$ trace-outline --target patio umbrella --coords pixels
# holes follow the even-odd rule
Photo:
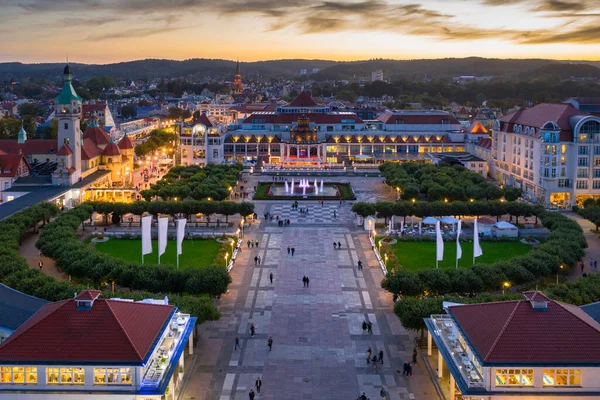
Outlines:
[[[425,217],[422,221],[423,224],[430,225],[435,225],[438,221],[439,220],[433,217]]]

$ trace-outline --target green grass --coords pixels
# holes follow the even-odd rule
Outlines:
[[[310,196],[305,199],[302,195],[292,196],[270,196],[268,193],[271,186],[276,185],[283,186],[285,183],[277,182],[259,182],[253,199],[256,200],[339,200],[340,196]],[[356,199],[349,183],[328,182],[329,185],[334,185],[338,186],[342,200],[352,200]]]
[[[393,246],[395,255],[404,269],[414,272],[423,269],[430,269],[435,268],[436,242],[399,242]],[[480,242],[484,254],[474,260],[479,264],[483,263],[488,264],[528,253],[532,247],[518,242]],[[453,240],[452,242],[444,242],[444,260],[439,262],[439,268],[456,268],[456,244]],[[459,268],[464,268],[473,265],[473,243],[465,242],[461,242],[462,256],[459,262]]]
[[[200,268],[212,265],[222,245],[214,239],[206,240],[184,240],[182,244],[183,254],[179,256],[180,267],[189,267]],[[112,238],[104,243],[99,243],[95,245],[97,250],[123,260],[141,264],[141,240],[121,240]],[[176,241],[169,239],[165,253],[161,257],[161,264],[176,266]],[[153,253],[144,255],[144,264],[158,264],[158,259],[157,255],[158,245],[157,240],[152,240]],[[231,257],[231,247],[229,244],[229,254]],[[220,264],[225,265],[225,260],[223,259]]]

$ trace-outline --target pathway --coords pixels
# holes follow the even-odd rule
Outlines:
[[[573,268],[567,278],[569,280],[575,280],[581,278],[584,271],[587,274],[599,272],[589,267],[589,260],[592,259],[600,261],[600,235],[591,231],[595,230],[595,225],[586,219],[575,213],[565,213],[565,215],[578,223],[582,228],[584,236],[587,240],[588,246],[585,250],[585,254],[583,259],[584,267],[583,273],[580,268]]]
[[[382,385],[389,392],[387,400],[438,399],[428,371],[422,366],[415,367],[412,379],[401,376],[402,364],[411,358],[414,337],[406,332],[393,312],[391,296],[380,287],[382,275],[364,231],[354,231],[350,211],[343,206],[337,219],[312,219],[282,228],[273,223],[263,221],[246,234],[244,239],[259,240],[258,249],[245,246],[232,273],[233,283],[220,302],[221,320],[203,325],[191,372],[180,399],[191,400],[211,399],[228,400],[245,400],[257,377],[261,377],[263,384],[262,392],[258,399],[324,399],[355,400],[363,391],[373,400],[378,399]],[[366,363],[365,354],[369,345],[374,352],[384,351],[384,364],[376,369]],[[373,321],[373,335],[362,334],[362,320]],[[304,288],[301,280],[304,275],[310,276],[310,288]],[[256,337],[250,337],[249,328],[253,322],[257,330]],[[274,339],[273,351],[269,350],[266,342],[270,335]],[[259,254],[264,262],[255,267],[253,258]],[[356,265],[359,258],[365,264],[364,271],[358,271]],[[240,337],[241,349],[234,350],[235,336]],[[287,255],[287,246],[296,248],[296,256]],[[333,249],[333,241],[342,243],[342,250]],[[269,283],[269,273],[274,273],[274,284]],[[266,205],[266,212],[276,204]]]
[[[60,271],[55,264],[54,260],[48,257],[41,256],[39,251],[35,246],[35,245],[39,238],[39,233],[35,234],[31,233],[22,240],[19,250],[19,254],[26,259],[30,267],[38,269],[40,259],[43,263],[42,272],[53,277],[58,280],[68,280],[67,275]]]

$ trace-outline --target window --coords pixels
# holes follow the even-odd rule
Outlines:
[[[13,383],[24,384],[37,384],[37,367],[5,366],[0,368],[0,384],[9,384]]]
[[[578,157],[578,166],[587,166],[589,165],[589,161],[587,157]]]
[[[579,146],[578,149],[578,154],[581,155],[585,155],[589,154],[589,148],[586,146]]]
[[[544,386],[581,386],[581,370],[577,369],[547,369],[549,370],[544,370],[543,381]]]
[[[587,189],[588,187],[588,182],[584,180],[577,180],[576,183],[576,188],[579,189]]]
[[[533,386],[533,369],[496,369],[496,386]]]
[[[586,168],[578,168],[577,171],[577,177],[580,178],[587,178],[588,176],[588,169]]]
[[[64,123],[64,128],[65,130],[68,129],[68,123]]]
[[[50,368],[46,368],[47,378],[47,384],[58,384],[58,377],[59,369],[54,367]]]
[[[561,188],[565,188],[569,187],[569,180],[567,179],[559,179],[558,182],[558,187]]]
[[[600,189],[600,180],[594,180],[593,183],[593,189]]]
[[[132,375],[131,368],[94,368],[94,385],[132,385]]]

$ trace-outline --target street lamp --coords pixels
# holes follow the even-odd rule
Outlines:
[[[387,261],[388,257],[386,252],[384,255],[385,262],[386,268],[387,266]]]
[[[560,265],[559,270],[557,270],[556,279],[556,285],[560,284],[559,283],[559,275],[560,269],[561,271],[564,267],[564,265]]]
[[[505,290],[508,290],[509,286],[510,288],[510,283],[508,282],[503,282],[503,285],[502,294],[505,294]]]
[[[229,253],[226,253],[225,256],[225,265],[227,268],[228,263]]]
[[[241,238],[243,238],[244,232],[244,225],[245,221],[244,217],[242,217],[241,222]]]

